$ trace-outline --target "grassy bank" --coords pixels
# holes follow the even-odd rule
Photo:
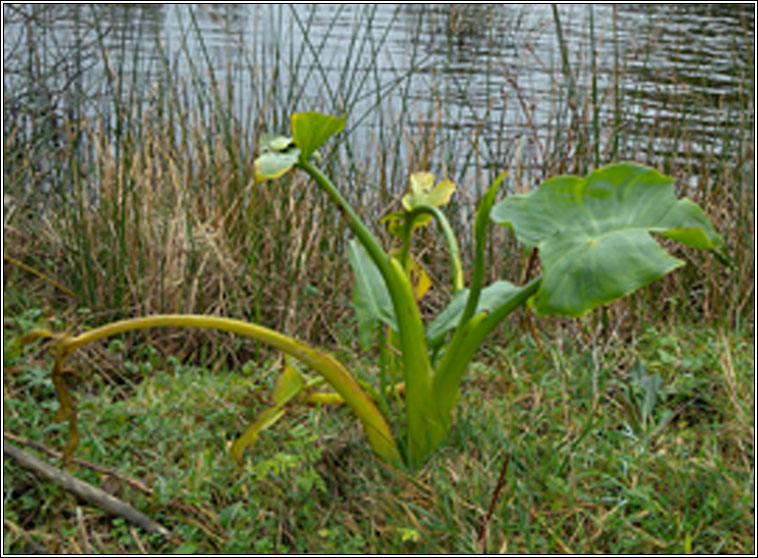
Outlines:
[[[591,335],[544,337],[542,354],[527,334],[487,354],[464,383],[456,427],[449,442],[424,468],[411,476],[384,470],[370,454],[355,421],[344,408],[291,407],[282,425],[266,432],[238,470],[228,451],[232,438],[265,407],[278,362],[248,362],[244,372],[185,364],[146,345],[137,352],[116,341],[87,356],[92,373],[78,383],[82,440],[75,458],[110,469],[110,475],[74,463],[69,470],[85,481],[106,488],[173,531],[171,540],[154,537],[77,500],[56,485],[41,481],[9,459],[5,462],[5,552],[24,552],[42,547],[53,553],[210,552],[424,553],[480,551],[479,534],[505,458],[509,463],[483,546],[487,552],[534,553],[749,553],[754,546],[754,408],[753,347],[749,336],[700,327],[659,328],[647,323],[631,344]],[[6,324],[5,382],[5,439],[24,448],[23,439],[60,451],[68,435],[65,427],[50,421],[54,398],[44,349],[34,346],[19,354],[10,348],[19,335],[45,317],[31,314]],[[644,376],[660,378],[653,405],[645,405]],[[56,460],[34,446],[25,449],[51,462]],[[353,357],[352,361],[366,374],[376,374]]]

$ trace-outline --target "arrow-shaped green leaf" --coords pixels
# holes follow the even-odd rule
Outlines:
[[[346,122],[346,117],[338,117],[317,112],[294,113],[291,118],[291,127],[294,141],[300,150],[302,154],[303,159],[307,161],[313,153],[332,136],[340,132],[344,129]]]
[[[548,180],[529,194],[508,197],[493,208],[491,218],[496,222],[510,227],[523,244],[538,247],[543,269],[543,281],[535,299],[537,311],[543,314],[562,314],[578,316],[652,282],[685,263],[671,256],[656,243],[650,233],[655,233],[697,248],[713,250],[724,259],[728,258],[723,241],[699,207],[688,199],[676,200],[673,179],[647,167],[633,163],[617,163],[598,169],[585,177],[561,176]]]

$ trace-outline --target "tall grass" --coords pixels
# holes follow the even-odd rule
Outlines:
[[[344,295],[347,279],[340,261],[346,238],[333,232],[339,215],[300,180],[270,188],[252,183],[252,162],[260,130],[285,129],[291,112],[308,108],[351,113],[354,128],[366,115],[352,110],[363,98],[372,100],[365,112],[375,111],[387,95],[411,75],[407,70],[390,83],[378,82],[375,53],[387,37],[363,32],[376,7],[363,9],[368,19],[354,30],[353,47],[342,62],[339,84],[331,84],[318,54],[323,45],[308,40],[315,10],[304,20],[294,12],[298,32],[283,28],[284,6],[260,10],[275,33],[261,42],[255,37],[252,49],[240,42],[241,68],[217,67],[202,36],[196,10],[182,26],[183,45],[171,55],[158,43],[153,51],[141,41],[142,28],[125,16],[119,45],[109,44],[108,8],[93,8],[92,20],[80,33],[92,38],[85,53],[103,65],[103,102],[93,97],[80,97],[76,118],[62,118],[48,135],[20,137],[21,125],[30,119],[33,134],[46,133],[33,105],[18,97],[18,109],[6,104],[6,122],[18,124],[6,132],[6,193],[17,214],[6,222],[5,232],[16,240],[17,254],[72,287],[78,302],[94,310],[122,314],[161,312],[207,312],[243,316],[307,337],[324,337],[325,326],[339,322],[349,299]],[[43,57],[31,52],[29,68],[20,67],[22,85],[43,93],[51,82],[37,74]],[[6,17],[25,19],[30,26],[46,26],[36,9],[8,8]],[[30,28],[28,46],[44,55],[57,46],[41,40],[31,41],[34,33]],[[53,159],[54,169],[48,176],[35,171],[35,164]],[[56,141],[52,159],[50,149],[29,150],[30,144],[47,146]],[[187,70],[187,82],[173,77],[182,66]],[[252,84],[253,95],[240,96],[239,89]],[[70,83],[81,86],[85,78],[77,72]],[[354,167],[341,171],[348,179],[359,170]],[[296,45],[291,37],[306,36],[305,45]],[[43,191],[48,180],[56,185],[56,192]],[[149,90],[145,75],[156,78]],[[39,112],[56,110],[46,104]],[[240,98],[250,101],[240,110]]]
[[[3,18],[20,30],[15,42],[6,42],[4,109],[5,252],[51,279],[45,286],[50,300],[79,305],[112,317],[160,312],[205,312],[248,318],[321,343],[340,338],[348,322],[351,277],[344,263],[345,230],[337,212],[298,176],[265,186],[252,181],[252,162],[261,131],[286,131],[290,112],[314,109],[349,115],[349,127],[326,157],[326,165],[364,215],[380,218],[403,193],[409,172],[423,168],[451,176],[460,186],[452,208],[455,225],[466,239],[480,193],[503,167],[511,173],[511,192],[525,191],[558,172],[582,173],[613,160],[632,159],[655,166],[682,179],[683,192],[702,204],[724,234],[737,265],[726,271],[705,256],[683,253],[692,264],[661,284],[618,305],[619,315],[641,315],[658,320],[698,317],[728,324],[753,324],[754,195],[752,58],[734,42],[733,78],[744,85],[730,97],[705,95],[676,72],[659,79],[653,104],[629,76],[656,69],[645,56],[654,50],[661,31],[653,25],[637,49],[625,50],[619,45],[619,19],[614,9],[611,33],[600,34],[593,12],[588,43],[573,44],[560,10],[552,12],[557,50],[551,59],[533,45],[545,30],[518,12],[504,28],[492,7],[403,7],[387,15],[376,6],[320,8],[269,6],[251,11],[266,36],[252,36],[239,23],[240,7],[177,10],[179,45],[147,40],[149,18],[133,12],[152,8],[98,6],[68,14],[64,8],[6,5]],[[505,232],[499,232],[490,248],[494,276],[521,278],[528,260]],[[444,251],[430,234],[418,250],[433,276],[443,280],[447,269]],[[404,25],[410,30],[403,60],[393,59],[390,29]],[[206,33],[209,26],[237,40],[224,43],[234,56],[221,57]],[[471,96],[471,74],[461,70],[476,60],[486,102]],[[703,150],[700,132],[703,110],[725,116],[707,124],[712,142]],[[64,20],[78,39],[64,47],[51,28]],[[547,76],[543,91],[522,85],[536,67]],[[6,260],[11,282],[25,280],[28,272]],[[613,51],[612,68],[601,68],[599,53]],[[448,295],[439,287],[427,304],[441,305]],[[504,48],[521,54],[504,62]],[[333,41],[346,45],[334,55]],[[74,292],[74,301],[55,282]],[[92,84],[92,67],[101,72]],[[669,106],[681,107],[673,118]],[[754,32],[746,21],[745,37]]]

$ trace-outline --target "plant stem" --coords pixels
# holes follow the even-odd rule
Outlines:
[[[63,360],[77,349],[98,340],[128,331],[160,327],[188,327],[221,330],[259,341],[290,355],[322,375],[343,398],[346,404],[354,411],[361,422],[371,445],[378,454],[391,465],[401,462],[399,451],[385,418],[348,370],[332,356],[311,347],[303,342],[259,325],[228,318],[199,315],[155,315],[147,317],[118,321],[86,332],[75,337],[63,336],[55,338],[57,354],[54,375],[61,376]],[[72,436],[75,436],[75,410],[61,380],[63,392],[58,391],[63,412],[60,418],[68,418],[72,423]]]
[[[510,458],[510,453],[507,453],[505,457],[495,489],[493,493],[490,505],[487,514],[483,519],[479,538],[479,542],[482,555],[485,551],[485,542],[487,530],[493,514],[496,503],[505,484],[505,479]]]
[[[414,208],[406,214],[406,227],[408,230],[404,232],[404,236],[408,234],[408,246],[410,243],[410,229],[414,220],[417,215],[426,214],[432,215],[435,219],[444,238],[448,248],[450,263],[450,268],[453,295],[464,287],[464,278],[462,268],[462,263],[459,246],[453,230],[447,217],[437,207],[425,205],[421,205]],[[403,242],[403,249],[405,252],[406,246],[406,241],[404,237]]]
[[[480,202],[475,219],[474,233],[475,237],[475,245],[474,266],[471,283],[471,289],[463,313],[459,322],[459,327],[467,323],[474,314],[479,301],[484,278],[485,264],[485,253],[487,233],[490,213],[500,186],[507,173],[502,172],[488,189]]]
[[[309,174],[337,206],[353,232],[363,245],[382,275],[392,298],[395,314],[397,318],[406,386],[406,404],[407,434],[405,442],[405,457],[408,464],[415,467],[445,438],[447,431],[442,417],[433,412],[429,413],[429,401],[433,400],[432,382],[433,372],[426,345],[424,327],[410,282],[401,263],[388,255],[379,242],[330,180],[317,168],[301,158],[296,165]]]
[[[471,360],[487,336],[512,312],[536,293],[540,286],[542,278],[539,276],[523,286],[519,292],[488,314],[482,312],[474,316],[465,324],[459,327],[441,358],[436,370],[434,380],[434,391],[439,414],[443,416],[449,424],[451,420],[450,413],[458,396],[461,380]]]

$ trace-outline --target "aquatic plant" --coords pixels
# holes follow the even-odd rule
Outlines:
[[[483,195],[474,218],[475,255],[468,288],[465,284],[458,243],[441,208],[449,201],[456,187],[448,180],[436,181],[431,173],[414,173],[400,211],[390,213],[384,220],[402,243],[398,251],[388,252],[317,164],[320,159],[317,149],[345,127],[346,118],[305,111],[291,116],[291,136],[263,135],[255,165],[255,178],[276,187],[276,180],[295,168],[305,172],[336,206],[355,237],[350,245],[349,258],[356,277],[354,299],[361,343],[368,347],[374,334],[378,335],[383,363],[378,387],[360,381],[332,356],[293,338],[260,325],[227,318],[192,315],[158,315],[119,321],[73,336],[37,330],[34,335],[52,338],[56,357],[52,375],[61,404],[56,418],[69,420],[71,436],[65,453],[71,454],[78,440],[75,405],[63,381],[64,361],[73,351],[96,340],[132,330],[170,326],[217,329],[253,339],[281,351],[318,373],[337,392],[335,398],[349,406],[362,424],[371,446],[381,460],[393,465],[420,466],[445,439],[453,423],[452,414],[467,367],[486,338],[510,314],[523,306],[543,315],[579,316],[639,289],[685,264],[670,255],[653,239],[653,234],[691,247],[713,251],[722,261],[729,262],[723,240],[701,209],[689,200],[675,198],[673,180],[646,166],[625,162],[604,166],[583,177],[557,175],[527,194],[509,196],[496,204],[497,195],[505,174],[501,174]],[[452,299],[436,318],[424,325],[418,303],[429,282],[412,253],[413,232],[435,220],[444,237],[451,261]],[[508,227],[523,245],[538,253],[543,273],[522,286],[501,279],[485,287],[485,245],[490,221]],[[286,367],[274,393],[275,406],[257,419],[231,447],[238,461],[260,431],[274,423],[290,399],[319,382],[305,380],[291,367]],[[386,349],[395,347],[397,359]],[[389,411],[393,404],[400,418]],[[395,384],[395,370],[402,381]]]

